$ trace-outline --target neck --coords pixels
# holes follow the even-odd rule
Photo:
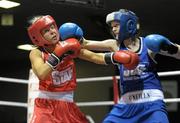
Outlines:
[[[125,40],[124,39],[124,43],[125,47],[134,52],[137,52],[139,50],[140,44],[140,40],[137,38],[134,39],[130,38]]]
[[[45,46],[43,47],[45,51],[49,52],[47,53],[52,53],[54,51],[55,45],[47,45],[49,46]]]

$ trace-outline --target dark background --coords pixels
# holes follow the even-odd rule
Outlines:
[[[179,7],[180,9],[180,4],[179,0],[149,0],[151,1],[141,0],[136,1],[130,0],[78,0],[88,2],[88,4],[81,4],[60,0],[15,0],[21,3],[21,6],[9,9],[0,8],[0,16],[7,14],[12,14],[14,17],[14,26],[4,26],[0,25],[0,38],[1,42],[0,49],[0,76],[3,77],[23,79],[28,79],[29,74],[30,64],[28,56],[30,51],[25,51],[17,49],[17,45],[24,44],[32,44],[27,34],[26,27],[27,29],[27,20],[31,17],[35,15],[44,15],[48,14],[54,17],[56,21],[58,26],[66,22],[72,22],[76,23],[80,25],[84,31],[84,37],[88,39],[101,40],[109,38],[112,38],[110,34],[107,26],[105,22],[105,18],[107,13],[123,8],[129,9],[135,12],[139,18],[141,27],[141,31],[140,32],[142,36],[153,33],[156,33],[164,35],[169,38],[172,42],[180,44],[180,36],[179,32],[180,26],[180,14]],[[27,102],[27,85],[25,84],[9,83],[1,81],[0,86],[0,100],[14,101],[23,102]],[[107,76],[114,75],[114,71],[111,66],[101,66],[86,62],[76,58],[77,68],[77,77],[84,77]],[[16,107],[0,106],[0,123],[26,123],[26,108]],[[180,61],[169,57],[159,56],[157,57],[158,65],[158,72],[180,70]],[[110,93],[105,96],[107,100],[111,100],[112,92],[112,85],[107,85],[101,83],[98,87],[97,91],[104,88],[109,88],[106,92]],[[169,112],[170,120],[173,123],[177,123],[177,112]],[[86,97],[82,93],[78,92],[76,98],[81,101],[78,97]],[[179,81],[179,77],[165,78],[167,77],[161,79],[174,79]],[[110,108],[109,106],[106,110],[99,108],[100,113],[102,109],[107,113]],[[87,112],[86,110],[92,111],[92,109],[88,107],[88,109],[81,109]],[[97,98],[96,96],[97,92],[92,98]],[[96,122],[100,122],[101,116]],[[92,88],[88,91],[91,91],[95,88]],[[104,98],[98,98],[104,100]],[[78,89],[80,90],[81,85]]]

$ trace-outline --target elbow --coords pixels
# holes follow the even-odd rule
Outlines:
[[[46,80],[48,77],[48,75],[43,73],[38,73],[37,76],[39,79],[40,80]]]
[[[46,80],[47,77],[45,76],[38,76],[39,80]]]

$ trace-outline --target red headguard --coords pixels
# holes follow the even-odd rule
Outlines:
[[[47,41],[42,35],[41,33],[42,29],[52,24],[54,24],[55,27],[57,31],[58,33],[58,30],[55,20],[49,15],[45,15],[47,16],[44,16],[33,23],[28,29],[28,33],[33,43],[38,46],[42,46],[51,44],[51,42]],[[59,41],[59,32],[58,34],[57,32],[58,38],[57,38]]]

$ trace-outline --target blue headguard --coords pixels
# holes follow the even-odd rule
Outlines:
[[[120,9],[119,11],[113,12],[107,15],[106,19],[106,23],[109,24],[111,23],[109,22],[116,21],[120,22],[120,26],[119,35],[116,39],[120,41],[121,42],[131,37],[135,37],[136,33],[137,35],[138,27],[138,17],[131,11],[124,9]]]

